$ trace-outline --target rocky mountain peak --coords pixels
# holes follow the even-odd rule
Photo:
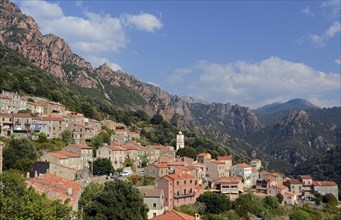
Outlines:
[[[305,133],[308,126],[314,126],[310,119],[310,118],[307,112],[302,110],[294,110],[289,113],[285,118],[278,122],[278,123],[277,127],[281,130],[283,135],[288,136],[290,136]]]
[[[1,43],[17,51],[26,57],[36,66],[59,78],[66,83],[73,83],[86,88],[92,88],[97,87],[97,81],[90,76],[93,72],[92,66],[82,58],[72,52],[71,48],[69,46],[64,40],[52,34],[42,35],[38,25],[33,18],[22,13],[20,9],[14,4],[7,0],[0,0],[0,43]]]

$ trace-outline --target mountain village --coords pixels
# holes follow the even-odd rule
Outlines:
[[[338,185],[332,181],[318,181],[308,174],[302,174],[296,179],[292,179],[275,172],[270,172],[264,169],[260,160],[256,159],[251,160],[248,164],[242,163],[235,164],[231,155],[219,156],[214,160],[209,153],[202,152],[197,155],[196,159],[176,156],[177,150],[185,147],[186,136],[180,131],[176,137],[176,146],[164,146],[158,145],[142,146],[139,142],[140,136],[139,132],[131,132],[122,124],[109,120],[98,121],[87,118],[81,114],[67,110],[62,104],[38,97],[29,97],[6,91],[2,91],[0,98],[0,118],[1,136],[8,138],[25,138],[36,141],[41,133],[45,133],[48,139],[61,138],[62,132],[69,129],[75,142],[58,151],[45,152],[40,159],[32,164],[26,177],[27,186],[32,186],[38,193],[46,193],[50,199],[63,201],[70,199],[69,205],[75,210],[81,209],[78,204],[83,189],[91,182],[104,182],[114,178],[126,179],[130,175],[148,176],[156,179],[155,185],[137,187],[149,209],[148,219],[200,219],[200,216],[190,217],[173,209],[178,206],[195,203],[197,198],[206,191],[225,194],[230,200],[234,200],[244,193],[253,193],[256,197],[280,196],[285,204],[299,204],[312,199],[315,192],[325,195],[331,193],[338,199]],[[109,158],[115,170],[121,172],[108,176],[97,176],[93,173],[92,164],[98,158]],[[101,130],[103,126],[112,129],[111,144],[105,144],[96,150],[87,145]],[[0,141],[0,173],[2,170],[2,151],[3,143]],[[147,159],[148,163],[142,166],[142,158]],[[18,113],[27,110],[32,114]],[[128,159],[131,163],[126,167]]]

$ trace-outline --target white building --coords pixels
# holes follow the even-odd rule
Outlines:
[[[180,131],[177,136],[176,143],[176,150],[179,150],[180,148],[184,148],[185,144],[184,140],[184,136],[181,131]]]

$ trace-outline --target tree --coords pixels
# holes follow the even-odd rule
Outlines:
[[[311,219],[309,213],[299,208],[296,208],[289,216],[290,220],[309,220]]]
[[[113,167],[110,159],[106,158],[97,158],[93,163],[93,174],[96,175],[109,175],[109,174],[114,172],[114,168]]]
[[[35,100],[34,99],[30,97],[30,98],[27,99],[28,102],[33,102],[34,104]]]
[[[43,132],[42,131],[39,135],[38,139],[39,143],[46,143],[48,140],[46,134]]]
[[[106,182],[102,191],[96,194],[91,200],[91,202],[87,203],[84,207],[84,215],[85,219],[101,219],[132,220],[143,220],[147,219],[147,214],[148,210],[147,206],[143,202],[143,198],[139,191],[129,182],[117,179],[118,180],[110,181]]]
[[[279,207],[278,199],[274,197],[270,196],[266,196],[268,197],[265,197],[262,201],[264,205],[266,208],[271,210],[276,209]]]
[[[70,208],[62,204],[58,201],[52,201],[47,198],[44,194],[40,195],[35,192],[33,188],[29,188],[26,186],[25,179],[21,176],[19,172],[12,170],[2,172],[0,175],[0,219],[59,219],[73,219],[73,213]]]
[[[217,214],[222,213],[230,209],[231,207],[231,203],[229,199],[228,199],[226,195],[213,193],[207,192],[203,193],[205,194],[200,195],[197,199],[198,202],[201,202],[205,204],[206,208],[206,213],[213,213]]]
[[[259,217],[261,216],[262,210],[262,206],[258,198],[257,198],[253,195],[250,193],[242,195],[237,199],[236,200],[234,206],[234,208],[239,215],[243,217],[247,217],[249,212],[250,213],[253,214]]]
[[[95,113],[95,109],[87,102],[85,104],[84,102],[81,106],[81,110],[85,117],[92,118],[94,118]]]
[[[195,149],[190,147],[183,147],[185,148],[180,148],[176,153],[177,156],[184,157],[186,156],[191,158],[196,159],[197,153]]]
[[[150,120],[151,123],[155,125],[158,125],[162,123],[164,119],[163,120],[163,116],[159,114],[155,114]]]
[[[70,130],[67,129],[65,130],[61,133],[62,140],[65,145],[68,145],[74,143],[74,138],[73,140],[72,134]]]
[[[333,206],[332,207],[337,205],[338,203],[338,201],[333,194],[329,193],[327,194],[322,197],[322,201],[323,203],[327,203],[329,206]]]
[[[91,140],[90,145],[93,149],[97,149],[101,146],[103,145],[103,139],[102,135],[98,135],[100,134],[97,135]]]
[[[90,202],[92,198],[93,198],[99,193],[103,190],[104,186],[104,184],[95,183],[91,182],[85,189],[83,192],[79,201],[79,205],[84,206]]]
[[[25,159],[25,158],[29,160],[34,161],[38,159],[39,155],[35,147],[29,140],[25,139],[10,139],[8,144],[5,147],[3,151],[4,167],[6,169],[11,169],[16,168],[16,165],[17,161]]]

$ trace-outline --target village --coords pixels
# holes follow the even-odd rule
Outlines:
[[[1,136],[8,138],[25,138],[36,141],[41,133],[45,133],[48,139],[60,138],[65,129],[71,132],[74,142],[61,150],[44,153],[40,158],[31,165],[25,181],[38,192],[47,194],[50,199],[63,201],[70,199],[69,205],[76,211],[80,208],[78,204],[82,191],[90,182],[104,182],[116,178],[125,179],[129,176],[135,175],[153,177],[156,183],[152,185],[138,187],[149,209],[148,219],[157,219],[157,216],[169,215],[175,207],[188,204],[194,204],[197,198],[206,191],[224,194],[232,201],[245,193],[252,193],[256,196],[261,198],[266,196],[281,197],[284,204],[299,204],[305,201],[310,201],[316,192],[322,195],[331,193],[338,199],[338,185],[332,181],[318,181],[308,174],[299,175],[297,179],[286,177],[280,173],[267,171],[262,165],[262,161],[256,158],[246,163],[234,163],[232,155],[219,156],[215,159],[207,152],[198,153],[196,159],[176,156],[177,151],[185,147],[186,137],[181,131],[176,135],[176,146],[149,145],[144,146],[139,143],[140,133],[129,131],[124,125],[108,119],[101,121],[88,118],[81,114],[67,110],[62,104],[38,97],[22,97],[16,93],[2,91],[0,98],[0,118]],[[110,160],[114,169],[121,171],[107,176],[99,176],[93,173],[92,163],[99,158],[106,158]],[[87,144],[101,131],[104,126],[112,130],[111,139],[111,144],[104,144],[95,150]],[[2,153],[0,149],[0,173],[2,169]],[[30,114],[20,112],[30,110]],[[143,165],[143,160],[149,162]]]

